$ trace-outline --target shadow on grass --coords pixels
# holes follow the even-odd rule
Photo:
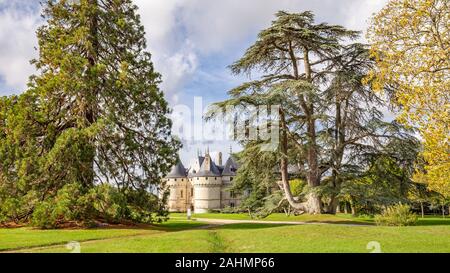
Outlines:
[[[305,223],[314,224],[321,224],[340,225],[359,225],[363,226],[372,225],[376,225],[372,222],[366,221],[365,222],[361,221],[344,221],[346,220],[341,221],[331,220],[333,221],[321,220],[308,220],[310,221],[305,221]]]
[[[251,223],[244,223],[240,224],[233,224],[219,225],[215,227],[211,228],[212,229],[222,229],[220,230],[228,229],[232,230],[247,229],[260,229],[271,228],[289,226],[294,226],[291,224],[269,224]]]
[[[432,226],[445,225],[449,225],[450,227],[450,218],[427,218],[419,218],[417,223],[416,226]]]
[[[186,230],[193,229],[206,226],[209,224],[205,223],[193,221],[179,222],[169,222],[171,221],[163,223],[152,225],[153,228],[159,229],[165,231],[181,231]]]

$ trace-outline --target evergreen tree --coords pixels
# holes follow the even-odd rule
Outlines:
[[[171,135],[171,122],[168,116],[169,108],[162,91],[158,87],[161,81],[160,76],[154,69],[150,53],[146,52],[145,33],[135,6],[131,0],[111,0],[107,1],[89,0],[72,1],[66,0],[48,0],[43,6],[43,17],[47,23],[38,29],[39,57],[32,62],[40,72],[30,78],[29,89],[17,99],[13,109],[9,108],[8,124],[10,132],[2,136],[2,163],[2,176],[8,181],[18,182],[16,191],[25,196],[33,192],[35,200],[43,201],[52,196],[67,183],[79,183],[83,191],[87,191],[98,183],[114,184],[123,194],[130,196],[129,201],[141,205],[137,200],[151,192],[155,194],[160,188],[162,176],[167,173],[174,162],[180,145]]]
[[[270,113],[280,119],[280,144],[276,152],[279,160],[277,164],[279,169],[285,197],[293,208],[310,213],[335,212],[337,205],[337,197],[343,180],[360,162],[363,155],[377,152],[383,145],[383,138],[394,136],[402,138],[406,135],[397,124],[386,123],[382,119],[383,115],[379,109],[383,102],[362,80],[373,66],[366,45],[350,42],[359,36],[358,32],[348,30],[341,26],[315,23],[312,12],[290,13],[279,11],[270,27],[260,32],[256,41],[246,52],[243,57],[230,66],[234,74],[249,74],[256,73],[260,78],[243,84],[230,91],[231,99],[216,104],[225,109],[230,105],[242,105],[245,112],[245,105],[280,105],[279,113]],[[308,192],[305,202],[301,202],[291,192],[288,169],[291,165],[299,167],[300,176],[308,182]],[[249,148],[255,145],[244,141],[244,147]],[[247,122],[248,127],[255,125]]]

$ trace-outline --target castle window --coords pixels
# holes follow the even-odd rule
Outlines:
[[[175,183],[177,180],[178,179],[174,179]]]
[[[217,177],[215,177],[215,180],[217,180]]]
[[[233,208],[235,208],[235,204],[232,202],[231,204],[230,202],[230,207]]]
[[[183,190],[181,190],[180,194],[181,192],[181,198],[183,198]]]
[[[197,180],[199,180],[199,177],[197,177]]]
[[[230,177],[230,181],[233,181],[233,178],[235,177]]]
[[[235,198],[235,194],[234,191],[230,191],[230,198]]]
[[[194,193],[194,191],[191,187],[191,197],[193,197]]]

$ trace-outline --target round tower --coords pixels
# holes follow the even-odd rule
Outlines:
[[[195,213],[206,213],[210,210],[221,209],[221,191],[222,181],[221,174],[219,169],[212,160],[208,152],[202,163],[199,171],[191,174],[190,179],[194,190],[193,195],[193,204]]]
[[[180,161],[174,166],[173,166],[171,171],[166,177],[166,185],[169,189],[168,208],[170,212],[185,212],[191,205],[191,191],[192,193],[191,185],[187,176],[187,173],[185,167]]]

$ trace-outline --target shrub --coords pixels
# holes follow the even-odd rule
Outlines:
[[[417,215],[412,212],[409,205],[402,204],[398,204],[393,206],[388,207],[379,215],[375,216],[375,221],[377,225],[388,226],[408,226],[415,225],[418,219]]]

